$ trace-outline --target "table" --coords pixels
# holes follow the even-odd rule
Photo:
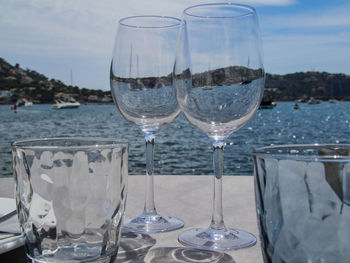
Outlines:
[[[213,260],[207,262],[246,263],[263,263],[259,241],[253,247],[222,253],[203,251],[183,246],[176,239],[183,229],[175,231],[148,235],[137,235],[130,233],[123,234],[116,263],[127,262],[139,263],[144,262],[197,262],[201,259],[208,258]],[[157,175],[154,180],[155,192],[155,201],[157,210],[160,214],[173,216],[181,218],[185,223],[184,229],[194,227],[208,227],[211,217],[213,188],[213,176]],[[223,187],[223,197],[224,217],[226,226],[249,231],[258,237],[258,232],[255,208],[254,189],[254,176],[224,176]],[[129,179],[126,215],[135,216],[142,212],[144,201],[144,190],[145,180],[144,176],[130,175]],[[13,196],[13,178],[0,178],[0,196],[7,197]],[[18,249],[14,253],[23,258],[23,251]],[[15,262],[27,262],[23,260]],[[3,262],[1,255],[0,261]]]

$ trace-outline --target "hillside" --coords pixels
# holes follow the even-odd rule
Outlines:
[[[332,74],[325,72],[315,72],[313,71],[309,72],[300,72],[292,74],[278,75],[266,74],[265,96],[270,97],[274,100],[283,101],[290,101],[298,99],[307,99],[311,97],[321,100],[337,99],[338,100],[350,100],[350,76],[343,74]]]
[[[54,103],[55,99],[67,99],[71,97],[82,103],[92,102],[95,103],[112,103],[110,91],[92,90],[75,86],[66,85],[61,81],[53,79],[49,79],[45,76],[35,71],[28,69],[22,69],[17,63],[14,67],[2,58],[0,58],[0,104],[10,104],[25,99],[37,103]],[[336,99],[339,100],[350,100],[350,76],[343,74],[333,74],[325,72],[300,72],[296,73],[283,75],[270,74],[266,74],[266,82],[265,87],[264,100],[283,101],[291,101],[299,99],[307,99],[311,97],[322,100]],[[216,71],[211,73],[214,77],[221,76],[219,70],[214,70]]]
[[[66,85],[59,80],[53,79],[49,79],[45,76],[35,71],[28,69],[22,69],[17,63],[14,67],[2,58],[0,58],[0,104],[12,104],[24,99],[37,103],[53,103],[57,99],[65,100],[71,98],[73,98],[82,103],[92,102],[96,103],[101,102],[113,102],[109,91],[95,90],[91,90],[84,88],[81,89],[77,86]]]

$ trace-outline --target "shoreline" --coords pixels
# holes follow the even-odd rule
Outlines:
[[[350,100],[350,98],[334,99],[322,99],[314,98],[317,100],[321,102],[349,102]],[[309,102],[305,101],[298,101],[301,99],[297,99],[293,100],[273,100],[273,102],[278,103],[303,103],[307,104]],[[114,103],[113,102],[107,103],[109,102],[97,103],[99,102],[93,103],[94,102],[89,103],[83,102],[78,102],[82,105],[90,105],[94,106],[105,105],[114,105]],[[36,105],[53,105],[56,103],[34,103],[31,106]],[[13,103],[4,103],[0,102],[0,106],[12,106],[15,104]],[[21,106],[18,107],[31,107],[29,106],[23,106],[25,105]]]

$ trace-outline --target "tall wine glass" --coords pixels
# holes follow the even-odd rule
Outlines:
[[[257,242],[255,236],[242,230],[232,230],[226,227],[223,220],[222,197],[222,181],[225,139],[232,133],[240,128],[251,118],[258,108],[263,95],[264,79],[264,73],[261,48],[261,42],[257,18],[254,8],[243,5],[225,4],[206,4],[190,7],[184,10],[181,30],[179,36],[174,72],[174,82],[177,99],[181,109],[188,120],[211,138],[213,143],[214,191],[213,211],[210,226],[206,229],[190,229],[180,234],[179,241],[184,244],[199,248],[210,250],[223,250],[236,249],[253,245]]]
[[[177,35],[182,21],[173,17],[150,16],[137,16],[120,19],[114,48],[110,74],[110,85],[113,99],[122,115],[128,120],[135,123],[145,134],[146,148],[146,184],[145,203],[143,212],[139,217],[126,219],[124,229],[140,233],[154,233],[174,230],[182,227],[184,223],[178,218],[161,216],[157,213],[154,200],[153,176],[155,133],[163,126],[172,122],[178,115],[180,111],[172,84],[172,73],[175,57]]]

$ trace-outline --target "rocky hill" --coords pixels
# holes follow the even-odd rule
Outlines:
[[[49,79],[45,76],[33,70],[21,68],[19,64],[13,66],[2,58],[0,58],[0,104],[12,104],[22,100],[27,100],[36,103],[53,103],[57,99],[64,100],[72,98],[82,103],[93,102],[93,103],[104,102],[113,102],[109,91],[82,89],[76,86],[67,85],[60,81],[55,79]]]
[[[23,99],[31,101],[35,103],[54,103],[55,99],[66,99],[73,98],[82,103],[92,102],[95,103],[111,103],[112,99],[109,91],[95,90],[91,90],[84,88],[80,88],[76,86],[66,85],[61,81],[53,79],[49,79],[45,76],[35,71],[28,69],[22,69],[18,63],[14,67],[2,58],[0,58],[0,104],[11,104]],[[264,100],[281,101],[291,101],[301,99],[307,100],[311,97],[321,100],[337,99],[338,100],[350,100],[350,76],[343,74],[333,74],[325,72],[300,72],[296,73],[283,75],[270,74],[266,74],[266,80],[264,96]],[[217,79],[223,74],[220,70],[216,70],[210,74]]]
[[[342,100],[350,100],[350,76],[343,74],[332,74],[325,72],[317,72],[312,71],[308,72],[301,72],[283,75],[266,74],[266,79],[265,92],[264,96],[272,98],[272,100],[285,101],[290,101],[298,99],[307,99],[311,97],[321,100],[327,100],[331,99]]]

